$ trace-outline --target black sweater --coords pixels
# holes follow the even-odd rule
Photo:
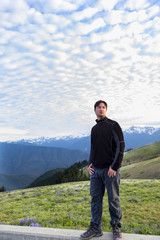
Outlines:
[[[121,167],[121,163],[123,158],[123,154],[125,146],[123,134],[121,128],[117,122],[112,120],[105,117],[105,118],[100,120],[96,120],[97,124],[92,128],[91,133],[91,148],[90,155],[89,164],[92,163],[94,167],[101,168],[107,168],[111,166],[112,169],[116,171]]]

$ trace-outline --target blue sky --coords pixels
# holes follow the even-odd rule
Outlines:
[[[49,137],[86,134],[90,132],[90,128],[95,124],[95,115],[93,109],[94,102],[103,98],[108,104],[107,116],[119,122],[123,129],[133,126],[160,126],[159,114],[160,106],[159,96],[160,90],[160,1],[134,0],[122,1],[114,0],[110,1],[102,0],[20,0],[0,0],[0,7],[0,117],[0,141],[44,136]]]

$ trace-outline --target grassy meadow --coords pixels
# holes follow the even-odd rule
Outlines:
[[[75,229],[85,230],[88,226],[91,218],[90,209],[90,202],[91,200],[89,192],[89,181],[84,181],[82,182],[77,182],[33,188],[26,189],[0,193],[0,224],[4,224],[25,226],[26,225],[36,227],[36,226],[56,228]],[[121,204],[123,215],[122,221],[123,223],[122,232],[131,233],[160,235],[160,180],[121,180],[120,190]],[[108,208],[107,192],[104,197],[102,225],[102,230],[106,232],[111,231],[110,224],[110,218]]]
[[[135,149],[128,151],[124,153],[124,157],[122,162],[121,173],[121,179],[160,179],[160,142],[156,142],[152,144],[151,144]],[[88,167],[85,167],[83,170],[86,175],[88,174]]]

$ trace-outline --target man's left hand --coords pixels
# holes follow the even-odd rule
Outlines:
[[[116,171],[115,171],[110,167],[108,172],[108,176],[111,178],[115,177],[116,173]]]

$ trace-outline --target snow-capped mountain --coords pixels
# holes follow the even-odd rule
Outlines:
[[[124,137],[126,145],[126,146],[125,150],[133,148],[136,148],[144,146],[155,142],[160,141],[160,128],[148,127],[136,127],[134,126],[124,131]]]
[[[133,126],[128,129],[123,132],[125,132],[130,134],[135,133],[139,133],[139,134],[143,133],[147,133],[147,134],[151,135],[155,132],[159,130],[158,129],[153,127],[141,127]]]
[[[21,144],[28,145],[36,145],[44,147],[51,147],[66,148],[72,150],[80,150],[84,152],[89,152],[90,148],[90,137],[89,135],[87,136],[82,136],[84,137],[77,136],[79,137],[68,136],[60,138],[47,138],[43,137],[34,139],[23,139],[19,141],[16,141],[16,143]],[[15,143],[15,142],[11,142],[14,143]]]
[[[22,140],[14,142],[6,142],[0,143],[0,185],[5,185],[6,189],[16,189],[24,187],[32,181],[40,175],[49,170],[59,168],[65,168],[70,166],[74,163],[79,161],[88,160],[89,156],[90,148],[90,136],[89,134],[86,136],[69,136],[57,138],[47,138],[43,137],[34,139]],[[147,145],[155,142],[160,141],[160,128],[142,127],[132,127],[128,129],[123,131],[124,135],[125,143],[125,151]],[[14,175],[15,179],[12,179]],[[18,184],[21,182],[21,185]]]
[[[90,135],[88,134],[89,135],[80,136],[74,137],[76,136],[69,136],[53,138],[47,138],[43,137],[34,139],[22,140],[21,140],[16,143],[23,144],[29,144],[41,146],[56,147],[71,149],[75,149],[80,150],[85,152],[89,152],[90,150]],[[160,140],[160,128],[148,127],[143,127],[133,126],[123,131],[124,134],[125,144],[126,145],[125,150],[133,148],[136,148],[150,144]]]

